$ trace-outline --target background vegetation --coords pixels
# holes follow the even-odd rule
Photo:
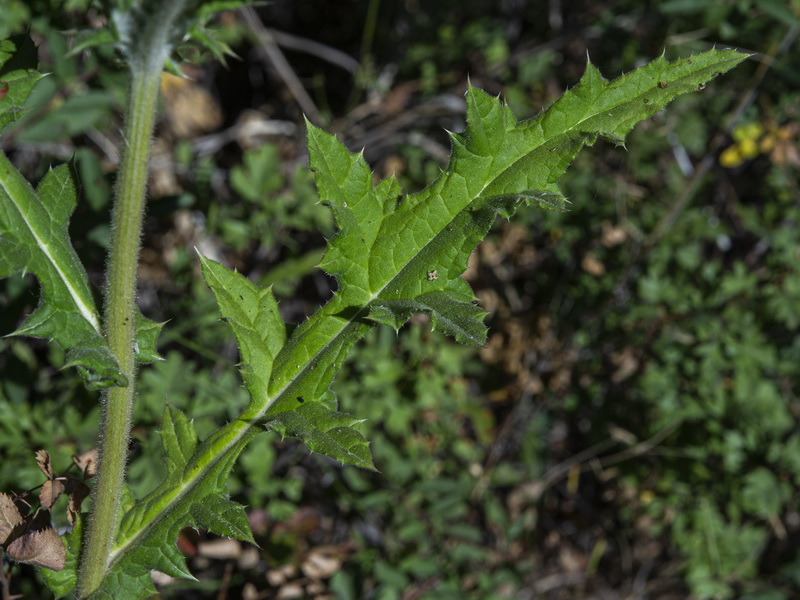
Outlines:
[[[582,154],[563,183],[573,209],[562,214],[528,210],[512,224],[500,221],[466,273],[490,314],[490,341],[479,351],[456,346],[418,320],[398,335],[381,328],[362,343],[335,384],[343,410],[363,416],[380,475],[342,467],[274,436],[262,435],[248,448],[230,483],[232,494],[252,507],[251,519],[261,550],[187,530],[180,541],[200,582],[164,582],[164,597],[323,598],[739,598],[776,600],[800,597],[800,399],[800,247],[798,14],[798,0],[545,2],[285,0],[246,13],[222,13],[215,25],[239,56],[223,68],[187,47],[189,81],[164,76],[164,116],[158,136],[140,280],[139,306],[153,320],[169,320],[159,346],[166,360],[143,370],[129,478],[139,494],[159,480],[158,426],[165,400],[193,415],[200,432],[233,416],[246,399],[234,369],[235,345],[199,275],[194,246],[262,283],[274,283],[285,317],[298,322],[331,293],[332,282],[314,268],[333,226],[305,167],[302,114],[336,132],[354,150],[362,147],[379,174],[397,172],[408,190],[424,187],[450,152],[443,130],[462,128],[465,81],[504,96],[519,116],[530,116],[579,79],[587,54],[608,78],[661,54],[677,57],[718,44],[759,52],[750,62],[636,129],[625,151],[603,144]],[[51,164],[71,159],[81,178],[83,199],[71,227],[77,250],[99,287],[108,236],[109,191],[113,185],[125,77],[109,51],[68,55],[75,31],[99,25],[89,0],[3,2],[0,37],[29,30],[39,45],[42,69],[53,73],[36,88],[35,109],[2,143],[29,178],[38,179]],[[97,400],[63,364],[58,346],[4,337],[0,341],[0,490],[32,488],[42,483],[32,451],[48,448],[56,468],[67,469],[71,455],[93,447],[98,421]],[[0,281],[0,331],[8,333],[35,303],[35,279],[18,277]],[[12,591],[39,598],[30,571],[14,568]]]

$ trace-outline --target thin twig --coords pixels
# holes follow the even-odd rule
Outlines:
[[[322,60],[339,67],[351,73],[356,73],[361,67],[360,62],[348,54],[330,46],[302,37],[269,28],[266,28],[276,43],[281,47],[305,53],[316,57]]]
[[[603,468],[646,454],[650,452],[680,426],[682,420],[678,419],[668,425],[649,438],[622,451],[599,459],[600,463]]]
[[[262,50],[305,114],[311,121],[319,123],[321,119],[319,111],[280,49],[271,30],[265,27],[253,8],[249,6],[239,9],[245,21],[258,40]]]
[[[614,464],[649,453],[667,437],[679,427],[682,422],[680,419],[668,425],[649,438],[630,447],[620,452],[604,457],[596,458],[603,452],[620,442],[611,437],[594,445],[550,468],[539,480],[540,484],[537,488],[538,497],[560,480],[576,466],[580,466],[581,472],[591,468],[590,461],[597,458],[601,467],[605,468]]]

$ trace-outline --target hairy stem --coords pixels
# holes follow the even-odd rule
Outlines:
[[[95,480],[88,530],[82,547],[76,592],[77,598],[87,598],[98,590],[107,572],[115,535],[124,483],[125,467],[135,393],[135,330],[136,312],[135,299],[136,277],[149,164],[150,148],[156,116],[160,78],[175,39],[180,39],[175,29],[179,23],[188,24],[186,12],[194,5],[188,0],[175,0],[171,2],[135,2],[126,12],[115,15],[121,34],[121,48],[129,61],[131,76],[124,134],[124,147],[112,217],[112,243],[107,271],[105,314],[105,327],[109,345],[129,383],[127,387],[110,389],[105,395],[99,445],[100,455],[98,476]]]
[[[127,387],[112,388],[105,393],[100,443],[100,465],[92,499],[92,515],[82,556],[78,589],[78,597],[88,597],[100,584],[104,575],[112,545],[124,480],[124,472],[135,389],[135,355],[134,351],[135,289],[141,227],[143,218],[151,137],[155,120],[160,73],[133,70],[129,93],[129,109],[125,130],[125,147],[119,173],[118,189],[112,216],[112,243],[108,267],[105,323],[108,342],[129,382]]]

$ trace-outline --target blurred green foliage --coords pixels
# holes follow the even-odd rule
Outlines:
[[[693,177],[677,157],[684,154],[695,167],[714,149],[711,142],[749,86],[756,65],[677,103],[633,132],[624,151],[601,146],[581,155],[563,184],[573,209],[563,214],[528,211],[517,218],[525,234],[500,265],[477,261],[478,287],[496,290],[490,329],[502,334],[510,321],[527,326],[520,352],[536,357],[512,368],[429,333],[423,321],[400,332],[376,330],[354,352],[335,384],[343,410],[363,416],[380,474],[340,468],[274,436],[262,435],[246,450],[230,482],[231,492],[254,508],[265,507],[268,525],[258,534],[267,568],[300,562],[309,544],[353,542],[347,561],[327,582],[338,598],[400,598],[410,588],[421,598],[507,598],[532,590],[547,597],[535,584],[548,575],[565,571],[567,549],[588,558],[571,572],[583,575],[567,597],[584,597],[599,589],[629,589],[638,574],[667,582],[673,595],[703,598],[790,599],[800,590],[800,427],[800,334],[800,214],[797,155],[798,53],[793,47],[777,56],[742,119],[765,131],[782,131],[775,144],[726,167],[715,161],[672,226],[653,246],[646,243]],[[661,53],[684,55],[720,42],[768,54],[797,26],[800,3],[768,0],[581,3],[556,20],[545,2],[460,2],[380,4],[372,45],[353,23],[336,31],[320,2],[275,3],[275,27],[301,25],[365,60],[358,84],[375,91],[382,66],[394,64],[398,81],[415,80],[423,98],[435,97],[466,78],[505,96],[518,115],[531,115],[581,73],[586,52],[608,77]],[[290,161],[276,142],[244,150],[197,158],[190,143],[175,146],[183,195],[154,200],[145,244],[171,233],[173,217],[186,210],[204,214],[203,235],[261,283],[274,283],[286,310],[300,320],[327,292],[312,272],[332,225],[307,172]],[[15,156],[39,177],[51,161],[75,158],[86,202],[73,219],[76,249],[99,281],[112,173],[95,147],[71,145],[112,128],[125,90],[111,54],[68,56],[61,30],[85,18],[85,2],[55,11],[51,2],[5,2],[0,37],[33,27],[52,75],[38,90],[38,107],[13,135],[40,154]],[[141,495],[159,479],[157,423],[166,400],[192,415],[201,434],[233,415],[246,401],[233,367],[236,347],[198,276],[190,245],[165,260],[165,280],[142,279],[146,314],[169,320],[160,344],[166,360],[142,370],[130,470],[133,491]],[[5,337],[0,340],[0,488],[29,489],[42,483],[31,452],[47,447],[57,469],[67,470],[72,454],[92,447],[99,417],[98,399],[66,371],[59,347]],[[416,189],[430,181],[437,167],[423,146],[397,141],[404,185]],[[6,332],[34,300],[29,277],[2,281],[0,323]],[[310,506],[335,525],[298,533],[280,526]],[[331,98],[353,84],[304,65],[309,81],[323,82]],[[550,319],[553,353],[532,349],[543,334],[529,324]],[[534,394],[517,383],[527,371],[542,379]],[[36,598],[33,584],[17,577],[15,590]],[[225,194],[211,184],[221,169],[225,174]],[[500,248],[507,231],[500,227],[491,243]],[[240,23],[228,42],[244,43]],[[629,546],[636,549],[634,564],[625,563]],[[262,572],[247,575],[265,588]],[[648,543],[659,550],[640,559]]]
[[[329,211],[321,209],[314,185],[312,175],[307,167],[298,166],[289,177],[284,177],[277,147],[272,144],[265,144],[259,148],[245,152],[241,163],[230,170],[230,187],[247,202],[235,202],[221,206],[217,209],[215,205],[210,206],[209,225],[212,231],[219,227],[221,240],[239,250],[248,244],[256,243],[264,247],[271,247],[278,243],[294,251],[299,249],[298,232],[315,232],[329,238],[333,233],[333,219]]]

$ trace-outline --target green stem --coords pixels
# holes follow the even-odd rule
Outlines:
[[[127,387],[112,388],[105,394],[100,443],[100,468],[95,482],[92,500],[92,515],[82,554],[77,593],[79,598],[87,597],[99,587],[106,570],[108,557],[111,552],[124,480],[124,472],[135,389],[135,356],[134,352],[135,290],[141,227],[143,219],[151,139],[155,120],[161,71],[133,70],[130,84],[128,113],[125,129],[125,148],[119,172],[117,195],[112,216],[112,241],[108,270],[105,323],[108,342],[129,382]]]
[[[117,14],[117,22],[122,24],[120,46],[129,60],[131,77],[124,135],[124,147],[112,217],[112,243],[108,266],[104,323],[109,344],[129,382],[128,387],[111,389],[105,394],[99,446],[99,470],[94,485],[88,530],[82,546],[76,593],[77,598],[88,598],[99,589],[107,572],[113,547],[121,499],[124,487],[125,467],[135,393],[135,289],[151,144],[155,121],[161,74],[177,35],[175,30],[188,23],[186,11],[194,6],[187,0],[174,0],[170,2],[133,2],[127,12]]]

